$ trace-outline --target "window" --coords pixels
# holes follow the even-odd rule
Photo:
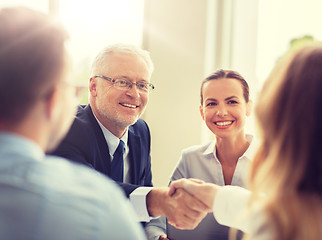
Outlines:
[[[309,0],[305,1],[297,0],[272,0],[268,1],[264,0],[260,0],[259,3],[258,22],[257,67],[258,86],[261,86],[271,71],[278,59],[289,50],[291,41],[299,38],[302,43],[311,39],[305,36],[313,37],[313,40],[318,41],[322,41],[322,34],[321,27],[322,17],[321,13],[322,3],[320,0]]]

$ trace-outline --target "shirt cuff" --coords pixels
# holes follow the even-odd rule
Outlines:
[[[151,218],[150,217],[147,209],[146,202],[146,197],[149,192],[154,188],[152,187],[138,187],[140,188],[136,188],[130,195],[130,201],[137,215],[139,223],[140,222],[149,222]]]
[[[251,192],[247,190],[240,187],[234,186],[224,186],[219,189],[216,194],[214,201],[213,209],[213,213],[216,219],[220,224],[231,227],[239,229],[247,233],[249,232],[248,221],[246,211],[247,213],[248,202],[251,196]]]

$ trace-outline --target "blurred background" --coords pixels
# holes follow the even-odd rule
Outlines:
[[[211,73],[220,68],[238,71],[249,83],[252,98],[255,102],[263,83],[278,60],[286,53],[313,41],[321,41],[322,4],[320,0],[217,0],[0,0],[0,7],[24,6],[57,16],[63,23],[70,34],[69,49],[72,57],[76,79],[87,85],[90,74],[91,61],[99,50],[110,44],[117,43],[130,43],[148,50],[155,65],[155,71],[152,76],[152,82],[156,88],[150,95],[150,99],[147,109],[142,117],[149,124],[152,137],[152,160],[153,182],[155,186],[164,186],[168,184],[169,178],[180,156],[181,150],[190,146],[200,144],[211,139],[211,135],[203,123],[199,114],[200,94],[200,85],[202,80]],[[253,117],[249,117],[246,128],[247,132],[255,134]],[[87,104],[87,92],[81,99],[82,104]]]

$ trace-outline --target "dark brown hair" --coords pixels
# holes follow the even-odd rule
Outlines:
[[[247,103],[249,100],[249,87],[246,81],[238,72],[229,70],[223,70],[221,69],[217,71],[208,76],[206,79],[204,79],[201,85],[200,93],[201,101],[201,106],[203,103],[203,87],[206,82],[213,80],[224,79],[224,78],[229,79],[235,79],[239,81],[242,85],[244,98]]]
[[[16,8],[5,8],[0,11],[0,111],[0,121],[11,122],[17,122],[30,110],[37,99],[43,97],[51,91],[58,80],[62,72],[65,65],[65,54],[64,43],[67,38],[67,33],[57,21],[47,15],[26,8],[18,7]]]

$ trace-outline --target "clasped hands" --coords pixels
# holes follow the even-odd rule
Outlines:
[[[193,229],[198,226],[198,225],[208,212],[212,212],[215,194],[219,186],[201,181],[197,179],[179,179],[181,180],[173,181],[168,188],[155,188],[148,194],[147,201],[148,209],[150,216],[166,216],[169,223],[179,229]]]

